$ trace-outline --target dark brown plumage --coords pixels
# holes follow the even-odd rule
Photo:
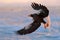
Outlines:
[[[25,26],[24,28],[17,31],[18,34],[23,35],[28,34],[33,32],[40,27],[41,23],[46,23],[43,19],[49,15],[49,10],[44,6],[40,4],[35,3],[31,3],[33,4],[31,5],[33,9],[38,11],[38,10],[42,9],[42,11],[37,14],[35,13],[36,14],[32,14],[29,16],[33,18],[33,22],[28,26],[30,28],[26,29],[25,30]]]

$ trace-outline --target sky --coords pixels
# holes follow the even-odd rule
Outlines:
[[[15,3],[16,4],[26,3],[27,4],[33,2],[41,3],[42,4],[50,6],[60,6],[60,0],[0,0],[0,7],[2,5],[13,4]]]
[[[24,6],[25,4],[28,4],[32,2],[41,3],[41,4],[48,5],[48,6],[60,6],[60,0],[0,0],[0,17],[2,17],[2,19],[0,18],[0,20],[2,20],[3,24],[4,24],[5,21],[5,25],[7,21],[7,24],[15,24],[16,25],[17,24],[17,25],[20,25],[20,23],[23,23],[25,20],[24,18],[26,17],[23,18],[24,20],[21,20],[22,18],[20,19],[20,16],[23,15],[24,16],[25,15],[26,16],[25,14],[31,14],[31,13],[35,13],[35,11],[32,11],[31,7],[30,8],[27,8],[28,6],[27,7]],[[16,4],[18,4],[21,5],[21,4],[24,4],[22,6],[19,6],[23,8],[15,8],[13,7],[11,8],[12,4],[15,4],[17,6]],[[55,8],[52,8],[55,12],[52,13],[56,13],[56,12],[59,13],[60,12],[59,10],[60,10],[60,9],[56,11],[55,11]],[[15,20],[15,18],[18,18],[19,21],[18,22],[13,20]],[[10,7],[5,7],[6,5],[8,6],[11,5]],[[3,7],[5,7],[4,9]],[[50,11],[52,11],[51,9]],[[31,4],[30,5],[31,6]],[[3,5],[4,5],[4,6]],[[13,5],[14,6],[14,5]],[[3,6],[3,7],[2,7]],[[1,7],[2,7],[2,8]],[[58,8],[58,7],[57,7]],[[31,10],[30,9],[31,9]],[[58,11],[59,11],[59,12]],[[15,24],[16,23],[16,24]]]

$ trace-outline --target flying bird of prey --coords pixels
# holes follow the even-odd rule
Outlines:
[[[31,16],[33,18],[33,22],[30,24],[29,24],[28,28],[25,27],[17,31],[18,34],[22,35],[29,34],[33,32],[39,28],[42,22],[43,23],[45,24],[46,22],[45,23],[44,18],[48,16],[49,15],[49,11],[46,6],[40,5],[42,4],[32,3],[31,5],[33,9],[39,11],[37,10],[41,10],[38,12],[40,13],[30,14],[30,18]]]

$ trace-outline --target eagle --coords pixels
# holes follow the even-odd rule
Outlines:
[[[45,23],[44,18],[48,16],[49,15],[49,11],[46,6],[33,2],[31,5],[31,6],[33,9],[38,11],[39,9],[39,13],[30,14],[30,18],[31,16],[33,18],[33,22],[29,24],[29,26],[27,28],[25,27],[17,31],[18,34],[23,35],[29,34],[33,32],[39,28],[42,22],[43,23],[45,24],[46,22]]]

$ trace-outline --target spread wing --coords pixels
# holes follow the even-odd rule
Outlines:
[[[26,28],[25,26],[24,28],[17,31],[18,34],[22,35],[29,34],[33,32],[39,28],[41,24],[41,22],[46,23],[43,19],[40,19],[37,14],[31,14],[32,17],[34,21]]]
[[[28,34],[33,32],[38,28],[40,27],[41,23],[41,22],[46,23],[41,16],[41,18],[38,16],[40,15],[44,15],[43,14],[39,14],[39,15],[36,14],[32,14],[31,17],[32,17],[34,21],[27,27],[30,27],[26,29],[25,27],[22,29],[17,31],[18,34],[23,35]],[[33,4],[31,5],[34,10],[37,10],[42,9],[46,11],[48,9],[46,7],[40,4],[35,3],[31,3]]]
[[[40,8],[40,6],[36,3],[32,3],[31,5],[34,10],[39,10]]]

